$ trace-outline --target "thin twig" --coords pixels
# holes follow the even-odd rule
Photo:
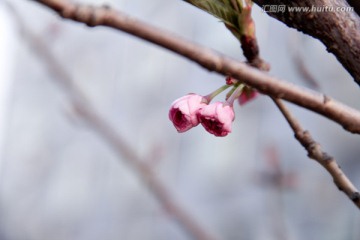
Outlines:
[[[275,103],[281,111],[284,116],[295,134],[295,138],[301,143],[308,153],[308,157],[313,159],[323,166],[330,174],[333,178],[333,180],[338,189],[344,192],[354,203],[360,209],[360,195],[358,190],[349,179],[341,169],[334,157],[330,156],[330,155],[323,151],[321,146],[319,143],[315,142],[310,133],[302,128],[300,124],[294,116],[290,112],[283,102],[278,99],[272,98]]]
[[[256,88],[261,92],[276,98],[281,98],[318,113],[338,123],[345,129],[353,133],[360,133],[360,112],[326,96],[277,79],[237,61],[198,45],[185,40],[175,35],[140,21],[121,12],[113,10],[108,7],[94,7],[85,5],[75,4],[65,0],[37,0],[37,2],[51,8],[64,18],[70,19],[87,24],[89,26],[105,26],[120,30],[170,50],[197,63],[210,71],[214,71],[226,76],[231,76],[242,81],[252,87]]]
[[[129,165],[148,188],[161,205],[179,224],[193,239],[202,240],[216,240],[217,238],[197,222],[185,208],[178,203],[169,190],[156,175],[150,167],[141,159],[137,156],[136,152],[115,130],[92,106],[90,102],[78,87],[74,83],[73,79],[58,61],[49,48],[42,40],[28,31],[19,17],[17,17],[20,29],[31,49],[42,61],[53,78],[62,88],[67,95],[76,112],[91,128],[111,146],[117,155]]]

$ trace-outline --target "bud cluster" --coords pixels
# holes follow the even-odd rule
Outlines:
[[[205,96],[192,93],[186,95],[178,99],[173,102],[169,111],[169,118],[173,123],[178,132],[184,132],[200,124],[210,133],[216,136],[221,137],[228,135],[232,129],[232,123],[236,117],[233,108],[234,101],[236,98],[241,106],[257,96],[257,92],[251,88],[243,84],[232,78],[228,77],[226,80],[227,85],[225,85],[217,90]],[[224,102],[215,102],[210,104],[211,100],[217,95],[230,87],[232,85],[232,89],[229,92]]]

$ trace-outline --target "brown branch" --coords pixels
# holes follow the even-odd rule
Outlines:
[[[319,163],[332,175],[335,185],[349,197],[359,209],[360,207],[360,195],[358,191],[352,183],[348,178],[343,172],[340,167],[336,162],[336,160],[325,152],[323,152],[320,144],[314,141],[309,131],[304,131],[300,124],[283,102],[283,101],[272,96],[271,98],[277,106],[284,116],[293,130],[296,138],[307,151],[309,157],[315,160]],[[256,58],[255,56],[254,59],[259,59],[263,62],[260,57],[257,50]],[[243,50],[249,47],[247,44],[242,43]],[[251,37],[255,43],[258,42],[255,35]],[[250,63],[251,63],[251,59],[248,59]]]
[[[318,113],[342,125],[344,129],[353,133],[360,133],[360,113],[356,110],[342,104],[322,94],[311,91],[277,79],[237,61],[198,45],[185,40],[175,35],[135,19],[125,14],[111,9],[107,7],[93,7],[74,4],[65,0],[38,0],[38,2],[58,12],[62,17],[85,23],[90,26],[106,26],[123,31],[163,47],[181,55],[197,63],[210,71],[215,71],[225,76],[231,76],[242,81],[250,86],[255,88],[264,93],[276,98],[281,98]]]
[[[168,214],[172,216],[180,225],[193,239],[202,240],[216,240],[217,238],[199,224],[184,207],[180,205],[172,195],[171,192],[156,175],[148,164],[137,156],[135,151],[115,130],[92,106],[89,100],[75,84],[72,78],[58,61],[49,48],[42,40],[28,31],[13,9],[14,14],[17,19],[19,27],[31,50],[40,58],[55,81],[59,84],[67,95],[76,112],[92,129],[96,133],[103,138],[121,159],[131,166],[134,171],[147,187]]]
[[[300,124],[296,119],[290,112],[283,102],[278,99],[272,99],[279,108],[294,132],[296,138],[302,145],[308,153],[309,158],[313,159],[323,166],[330,174],[333,178],[333,180],[338,189],[344,192],[354,203],[360,209],[360,195],[358,190],[349,179],[342,170],[334,158],[323,151],[321,145],[314,141],[309,131],[303,130]]]
[[[349,7],[349,4],[344,0],[304,0],[300,1],[278,0],[252,0],[257,4],[265,9],[269,15],[283,22],[288,26],[299,30],[318,39],[326,46],[327,50],[335,55],[338,60],[360,86],[360,16],[354,11],[336,11],[336,7]],[[289,7],[309,7],[310,10],[312,7],[320,9],[324,7],[333,7],[333,11],[325,11],[321,12],[311,11],[301,11],[293,12],[289,11]],[[284,11],[270,11],[270,5],[278,5],[287,6]],[[355,9],[359,10],[359,3],[357,3]],[[355,0],[350,2],[358,1],[360,0]]]

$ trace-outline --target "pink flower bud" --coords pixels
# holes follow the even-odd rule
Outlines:
[[[219,102],[215,102],[215,103],[205,106],[199,110],[198,116],[199,120],[202,125],[209,133],[222,137],[226,135],[231,132],[231,125],[234,120],[235,116],[233,109],[233,107],[226,103]]]
[[[207,105],[206,103],[206,99],[199,95],[195,94],[189,94],[174,101],[169,111],[169,118],[173,123],[178,132],[184,132],[198,125],[199,121],[197,117],[197,114],[200,108]]]
[[[240,105],[244,105],[245,104],[249,101],[257,97],[258,93],[256,90],[251,89],[247,87],[245,87],[245,88],[241,94],[238,98],[238,101]]]

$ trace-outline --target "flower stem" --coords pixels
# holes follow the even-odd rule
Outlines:
[[[229,93],[231,94],[229,98],[225,101],[231,106],[233,106],[233,102],[240,96],[243,90],[243,89],[245,86],[244,84],[240,84],[240,85],[234,87]]]
[[[203,97],[208,101],[208,103],[215,97],[219,94],[224,91],[228,88],[230,87],[230,85],[226,85],[228,84],[224,85],[218,89],[211,93]]]

